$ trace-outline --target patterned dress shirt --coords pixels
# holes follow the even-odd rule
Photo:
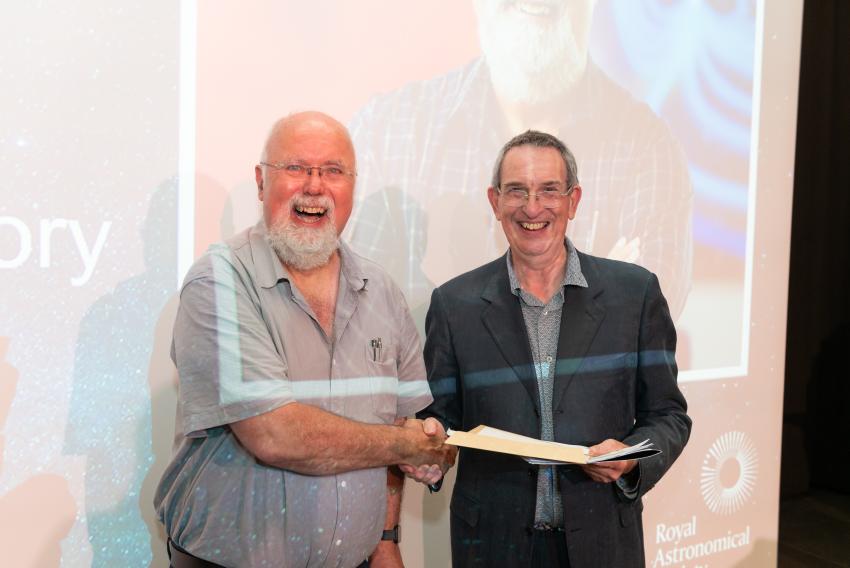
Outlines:
[[[540,396],[541,420],[541,439],[554,442],[552,397],[555,366],[564,300],[564,286],[572,285],[586,288],[588,285],[581,271],[580,261],[572,244],[567,238],[567,264],[561,287],[553,297],[545,304],[539,299],[523,289],[514,270],[510,250],[507,256],[508,274],[512,293],[519,298],[534,362]],[[535,523],[556,527],[563,527],[563,514],[554,466],[541,466],[538,473]]]

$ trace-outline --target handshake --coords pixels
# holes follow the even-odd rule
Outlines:
[[[407,442],[405,450],[406,460],[398,465],[399,469],[407,476],[419,482],[430,485],[438,482],[454,463],[458,451],[457,447],[444,444],[447,436],[442,424],[436,419],[430,417],[423,420],[402,418],[397,420],[395,425],[403,429],[402,439]]]

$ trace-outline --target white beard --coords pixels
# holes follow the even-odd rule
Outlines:
[[[587,49],[580,49],[573,32],[573,23],[566,7],[560,6],[560,13],[555,21],[539,25],[529,21],[520,14],[512,14],[511,1],[483,0],[478,3],[478,29],[482,48],[496,93],[502,98],[511,102],[535,105],[550,101],[568,91],[580,78],[584,72],[587,60]]]
[[[323,197],[320,201],[312,200],[308,203],[300,203],[304,205],[327,207],[325,215],[329,218],[318,228],[296,226],[287,215],[267,227],[268,242],[284,264],[290,266],[299,271],[306,271],[323,266],[328,263],[332,254],[336,251],[339,245],[339,239],[333,216],[333,203]]]

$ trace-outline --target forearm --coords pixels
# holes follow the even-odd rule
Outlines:
[[[390,466],[387,470],[387,508],[384,529],[390,530],[400,523],[400,516],[402,499],[405,477],[403,473],[399,470],[397,466]]]
[[[639,418],[635,428],[624,440],[625,444],[631,445],[649,439],[661,453],[651,458],[643,460],[640,465],[640,495],[650,490],[662,477],[672,465],[682,452],[689,438],[691,423],[690,418],[682,411],[671,411],[670,415],[649,419]]]
[[[384,527],[385,530],[391,530],[399,524],[404,478],[403,473],[395,466],[390,466],[387,471],[387,508]],[[403,564],[398,544],[392,540],[382,540],[370,556],[370,563],[374,565],[387,566],[402,566]]]
[[[231,425],[238,438],[259,460],[275,467],[309,475],[328,475],[348,471],[417,461],[417,447],[410,430],[397,426],[365,424],[348,419],[309,405],[296,402],[258,416]]]
[[[658,221],[658,226],[650,233],[641,237],[641,253],[637,262],[656,274],[664,293],[673,320],[677,320],[681,314],[691,288],[693,257],[692,231],[689,211],[675,214],[680,217],[666,221],[671,215],[666,215]],[[676,239],[671,239],[671,235],[676,235]]]

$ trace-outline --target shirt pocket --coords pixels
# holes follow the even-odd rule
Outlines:
[[[398,370],[395,344],[388,342],[384,342],[378,351],[367,345],[365,354],[369,376],[369,394],[372,414],[376,419],[377,423],[392,424],[396,418],[397,412],[398,382]]]

